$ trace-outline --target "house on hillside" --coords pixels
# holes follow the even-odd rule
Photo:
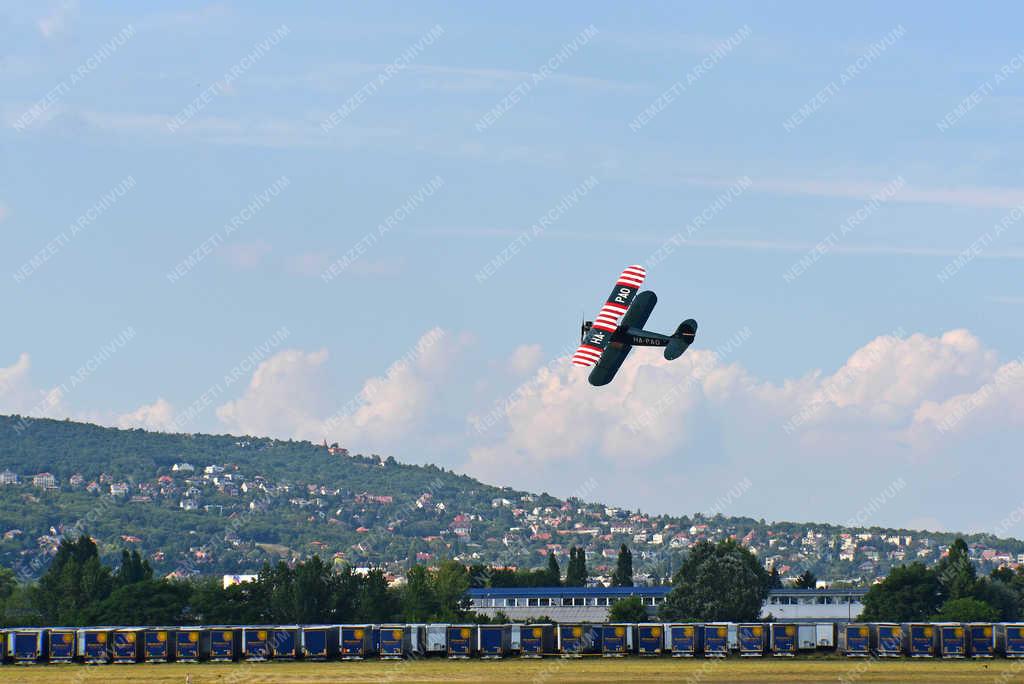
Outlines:
[[[33,476],[33,486],[48,490],[53,490],[57,489],[57,481],[55,476],[48,472],[44,472]]]

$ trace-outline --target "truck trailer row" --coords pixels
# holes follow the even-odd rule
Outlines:
[[[794,623],[649,623],[435,624],[116,626],[76,628],[33,627],[0,629],[0,649],[4,663],[107,663],[294,660],[342,660],[446,657],[450,659],[559,656],[568,658],[596,655],[608,657],[649,656],[724,658],[735,654],[741,657],[793,657],[805,652],[834,652],[851,657],[978,658],[1024,658],[1024,623]]]

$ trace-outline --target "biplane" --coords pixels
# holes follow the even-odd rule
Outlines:
[[[577,366],[593,368],[589,376],[590,385],[601,386],[610,383],[634,346],[663,347],[665,360],[673,360],[682,355],[694,340],[698,326],[696,320],[688,319],[681,323],[671,336],[648,331],[643,329],[657,302],[657,297],[653,291],[638,292],[647,274],[643,267],[635,265],[626,268],[617,280],[611,294],[593,321],[584,321],[581,326],[581,343],[572,358],[572,363]]]

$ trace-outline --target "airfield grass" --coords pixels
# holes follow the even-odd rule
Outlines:
[[[775,659],[732,659],[720,661],[660,658],[633,658],[623,659],[539,660],[465,661],[430,660],[386,662],[175,664],[13,666],[0,666],[0,681],[5,682],[155,682],[205,684],[250,684],[263,683],[302,684],[323,682],[438,683],[487,682],[510,684],[637,682],[942,682],[1024,682],[1024,661],[854,660],[835,658]]]

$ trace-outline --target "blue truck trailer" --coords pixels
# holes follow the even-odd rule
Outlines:
[[[269,631],[270,658],[277,660],[293,660],[299,657],[301,645],[301,628],[297,625],[272,626]]]
[[[870,625],[863,623],[848,623],[842,627],[840,631],[839,642],[840,650],[848,657],[870,657],[871,653],[871,630]]]
[[[500,659],[509,655],[511,651],[511,625],[506,624],[502,625],[480,625],[477,629],[477,650],[480,657],[486,659]]]
[[[660,623],[639,623],[636,627],[636,650],[639,655],[644,656],[659,656],[666,651],[667,635],[664,624]]]
[[[522,658],[540,658],[555,652],[555,626],[548,623],[535,623],[522,626],[520,632],[520,654]]]
[[[447,657],[450,659],[466,659],[475,655],[476,647],[476,638],[477,626],[470,624],[460,624],[458,625],[449,625],[447,629]]]
[[[16,664],[28,664],[40,662],[44,655],[44,638],[46,630],[42,628],[19,628],[6,631],[7,657]]]
[[[105,627],[80,628],[77,637],[77,643],[79,651],[78,655],[86,664],[105,664],[111,662],[112,655],[111,650],[111,628]]]
[[[200,627],[180,627],[174,631],[174,655],[176,662],[198,663],[201,658],[210,657],[211,630]]]
[[[209,654],[209,660],[213,662],[229,662],[241,659],[242,655],[242,629],[232,626],[219,626],[209,628],[210,647]]]
[[[300,650],[303,658],[312,661],[326,661],[339,651],[338,645],[339,631],[335,626],[325,625],[311,625],[302,628],[300,636]]]
[[[997,649],[1001,652],[1008,658],[1024,658],[1024,623],[1001,623],[996,625]]]
[[[633,625],[620,623],[602,624],[601,633],[601,652],[604,657],[622,657],[632,654],[634,645],[633,636]]]
[[[934,657],[936,651],[938,636],[938,630],[931,623],[904,623],[902,632],[907,635],[906,648],[908,655],[914,658],[929,658]]]
[[[374,626],[369,624],[351,624],[339,626],[339,649],[341,660],[361,660],[367,658],[375,652],[374,645]]]
[[[737,625],[737,634],[738,648],[739,652],[742,657],[759,657],[764,655],[767,647],[767,631],[764,625],[760,623],[743,623]]]
[[[55,664],[72,662],[76,654],[76,630],[72,628],[66,628],[56,627],[47,630],[47,659],[49,663]]]
[[[958,659],[967,657],[967,644],[966,631],[964,627],[961,623],[938,623],[934,626],[938,633],[938,640],[939,654],[942,658],[949,659]]]
[[[596,654],[602,652],[601,638],[602,634],[601,625],[586,623],[559,623],[556,632],[557,642],[556,646],[559,654],[563,657],[581,657],[586,654]]]
[[[728,657],[730,648],[729,641],[730,623],[709,623],[704,626],[704,656],[707,658],[717,658]]]
[[[904,652],[904,633],[901,625],[892,623],[872,623],[873,635],[873,644],[876,657],[901,657]]]
[[[970,657],[975,658],[993,658],[996,651],[996,642],[995,629],[993,623],[969,623],[966,627],[968,638],[968,645]]]
[[[669,651],[672,657],[695,657],[701,651],[704,626],[697,624],[667,624],[665,628]]]
[[[174,657],[174,652],[176,627],[151,627],[143,630],[143,650],[142,657],[145,662],[157,663],[170,662]]]
[[[772,623],[770,626],[770,646],[773,656],[780,657],[792,657],[796,655],[798,648],[798,628],[796,623]]]
[[[117,627],[112,632],[112,662],[116,664],[127,664],[136,663],[141,661],[143,638],[143,628],[137,627]]]

